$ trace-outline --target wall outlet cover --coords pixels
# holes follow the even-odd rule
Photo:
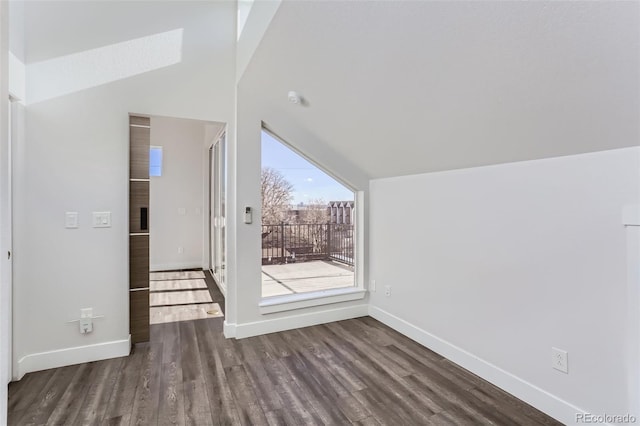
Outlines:
[[[557,370],[562,372],[568,374],[568,355],[567,351],[553,347],[552,348],[552,367]]]

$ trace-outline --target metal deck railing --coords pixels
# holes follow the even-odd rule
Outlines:
[[[354,266],[354,227],[350,224],[290,224],[282,223],[275,225],[262,225],[262,264],[280,264],[318,260],[331,260]]]

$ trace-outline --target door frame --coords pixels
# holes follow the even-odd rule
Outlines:
[[[213,277],[214,262],[213,243],[213,222],[214,218],[212,205],[213,201],[213,187],[212,183],[213,179],[213,150],[214,142],[207,148],[208,162],[209,167],[208,172],[208,255],[208,269]]]
[[[9,95],[3,108],[3,123],[6,119],[6,126],[1,126],[4,130],[0,138],[0,262],[0,311],[2,315],[0,319],[0,337],[2,341],[0,345],[1,350],[0,357],[3,365],[0,369],[1,381],[0,385],[4,387],[14,378],[13,359],[13,268],[12,241],[13,235],[12,212],[12,179],[13,175],[12,160],[12,146],[15,128],[12,122],[15,117],[12,113],[17,100]],[[3,398],[6,393],[2,392]]]

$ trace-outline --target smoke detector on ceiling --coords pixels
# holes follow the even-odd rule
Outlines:
[[[302,102],[302,96],[298,93],[295,91],[289,91],[288,94],[288,100],[292,103],[297,104],[301,104]]]

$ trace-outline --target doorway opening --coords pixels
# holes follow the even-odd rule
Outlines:
[[[210,235],[215,239],[219,232],[213,225],[209,215],[209,207],[211,203],[211,188],[217,188],[214,194],[220,196],[220,189],[225,187],[218,182],[223,178],[214,170],[215,179],[211,179],[209,148],[213,142],[219,141],[224,131],[224,123],[168,117],[151,116],[149,160],[150,190],[150,312],[150,324],[219,317],[223,316],[224,299],[219,290],[221,275],[216,276],[217,287],[211,275],[211,257],[224,259],[223,246],[211,244]]]
[[[209,238],[211,222],[209,214],[211,176],[209,170],[209,147],[224,130],[224,123],[159,116],[132,116],[131,120],[130,239],[130,261],[131,287],[130,314],[132,331],[135,325],[143,330],[144,321],[148,330],[150,325],[209,318],[223,317],[224,299],[210,273],[210,264],[212,244]],[[213,252],[213,257],[222,255]]]

